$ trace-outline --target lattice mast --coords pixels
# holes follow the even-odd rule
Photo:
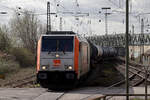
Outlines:
[[[50,9],[50,2],[47,2],[47,35],[49,31],[50,33],[51,31],[51,22]]]

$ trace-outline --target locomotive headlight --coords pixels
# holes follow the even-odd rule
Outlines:
[[[68,69],[71,70],[74,68],[72,66],[68,66]]]
[[[45,70],[48,68],[46,66],[42,66],[42,69]]]
[[[59,56],[57,53],[56,55],[57,59]]]

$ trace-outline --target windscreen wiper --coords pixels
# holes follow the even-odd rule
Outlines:
[[[51,54],[51,51],[48,51],[48,54]]]
[[[65,50],[63,50],[64,55],[65,54]]]

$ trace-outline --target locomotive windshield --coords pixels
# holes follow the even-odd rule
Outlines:
[[[68,52],[72,52],[73,50],[73,36],[43,36],[42,39],[42,51],[47,52],[55,52],[59,51]]]

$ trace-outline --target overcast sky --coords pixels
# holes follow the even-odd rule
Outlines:
[[[55,12],[58,13],[58,17],[52,16],[52,20],[53,30],[59,30],[59,22],[61,16],[63,20],[62,26],[63,30],[72,30],[76,32],[87,34],[105,34],[105,18],[104,13],[106,12],[100,8],[105,7],[111,7],[111,10],[107,10],[112,14],[108,15],[108,34],[117,33],[124,33],[125,31],[125,0],[0,0],[0,10],[1,12],[5,11],[9,14],[5,15],[0,15],[1,24],[8,23],[14,12],[16,11],[17,7],[22,7],[21,11],[25,10],[29,10],[34,12],[36,14],[45,14],[47,10],[46,9],[47,1],[51,1],[51,12]],[[130,0],[130,12],[131,10],[130,19],[130,26],[133,25],[135,26],[135,31],[136,33],[140,32],[140,18],[144,18],[145,25],[145,32],[147,32],[148,28],[146,25],[150,24],[149,23],[149,15],[145,13],[149,13],[150,5],[150,0]],[[38,15],[38,17],[41,21],[41,22],[46,24],[46,15]],[[89,13],[90,17],[85,14],[83,14],[82,18],[80,15],[76,14],[78,12],[85,13]],[[60,12],[72,12],[75,14],[63,14]],[[75,16],[78,16],[79,20],[76,20]],[[59,4],[59,6],[55,5]],[[101,13],[97,12],[101,11]],[[145,14],[141,14],[141,13],[143,13]],[[101,22],[98,21],[101,20]],[[79,6],[76,5],[78,4]]]

